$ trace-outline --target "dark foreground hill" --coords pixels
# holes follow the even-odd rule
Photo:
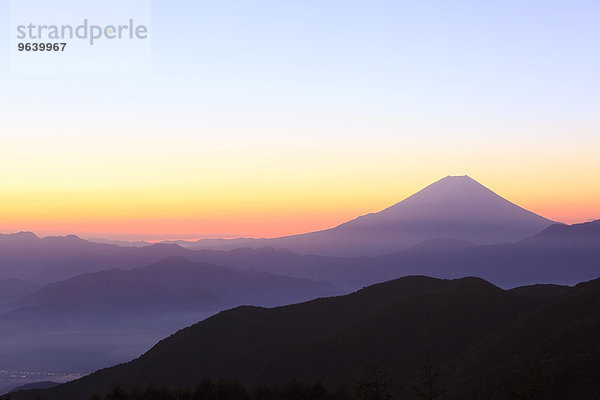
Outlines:
[[[79,380],[47,390],[15,393],[13,399],[34,399],[39,395],[44,399],[87,399],[94,393],[107,394],[117,382],[124,388],[143,387],[150,383],[167,385],[174,388],[193,387],[205,377],[238,380],[246,385],[284,383],[293,378],[306,382],[321,381],[330,388],[342,384],[349,388],[362,376],[362,362],[374,362],[384,366],[397,382],[409,385],[417,380],[427,353],[441,369],[440,384],[447,389],[446,399],[509,399],[514,398],[581,399],[600,387],[600,280],[587,282],[572,288],[542,287],[505,291],[477,278],[444,280],[422,277],[407,277],[369,287],[349,295],[276,308],[242,307],[223,312],[185,329],[160,342],[144,355],[129,363],[102,370]]]

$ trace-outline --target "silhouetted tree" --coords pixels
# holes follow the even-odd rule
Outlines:
[[[411,385],[416,397],[427,400],[433,400],[443,395],[445,392],[440,386],[439,381],[440,375],[439,368],[436,368],[432,363],[430,355],[428,353],[419,378],[419,385]]]
[[[153,385],[149,385],[144,392],[142,396],[142,400],[170,400],[174,398],[166,387],[167,386],[162,386],[161,388],[157,388],[157,387]],[[134,394],[131,396],[135,398]]]
[[[214,390],[214,385],[212,381],[208,378],[204,378],[196,388],[194,394],[194,400],[207,400],[211,399],[212,394]]]
[[[364,371],[364,375],[356,384],[354,388],[354,395],[359,400],[391,400],[401,398],[401,390],[394,383],[393,379],[389,377],[385,370],[381,365],[374,363],[363,363]]]
[[[325,386],[324,386],[320,381],[316,383],[310,388],[309,397],[312,400],[327,400],[329,397],[329,393]]]
[[[265,385],[257,385],[254,389],[252,397],[255,400],[273,400],[275,397],[274,393],[272,389]]]
[[[600,400],[600,389],[598,388],[590,388],[589,390],[588,388],[587,399],[585,400]]]
[[[219,379],[215,387],[215,400],[251,400],[247,390],[243,385],[238,382],[227,382]]]
[[[112,392],[106,396],[106,400],[128,400],[129,396],[128,395],[120,386],[121,385],[115,385]]]
[[[351,396],[350,395],[346,390],[344,386],[340,385],[337,390],[333,393],[330,394],[330,396],[331,400],[349,400]]]
[[[528,364],[524,372],[519,375],[515,384],[510,392],[510,394],[513,400],[543,400],[545,397],[545,388],[540,377],[540,373],[532,362]]]
[[[216,383],[206,378],[193,390],[180,389],[174,392],[169,390],[165,387],[158,388],[150,384],[143,392],[136,388],[132,391],[125,391],[119,386],[115,386],[112,392],[104,397],[94,396],[89,400],[210,400],[350,400],[350,397],[341,386],[336,392],[332,393],[320,382],[313,384],[306,384],[293,380],[286,385],[281,387],[277,385],[272,386],[260,385],[256,386],[251,397],[244,385],[237,382],[232,382],[220,380]]]

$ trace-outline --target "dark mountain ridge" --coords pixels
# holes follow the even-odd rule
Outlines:
[[[599,341],[596,329],[600,308],[600,279],[562,290],[544,290],[524,288],[514,291],[505,291],[479,278],[444,280],[414,276],[374,285],[349,295],[274,308],[242,307],[223,312],[182,330],[160,342],[144,355],[129,363],[99,371],[87,377],[41,392],[19,392],[13,399],[32,399],[40,393],[46,400],[63,398],[86,399],[93,393],[107,393],[116,382],[125,387],[166,384],[174,388],[192,386],[204,377],[235,379],[247,384],[286,382],[293,378],[308,382],[321,381],[330,386],[342,383],[350,387],[361,375],[361,361],[372,360],[383,363],[390,374],[405,384],[416,381],[426,353],[442,368],[443,384],[448,390],[447,399],[508,399],[524,380],[519,377],[533,365],[550,374],[538,376],[548,398],[574,399],[588,389],[600,388],[594,378],[600,369]],[[558,397],[560,382],[571,388],[573,395]],[[573,376],[583,379],[584,388]],[[584,341],[572,341],[576,336]]]

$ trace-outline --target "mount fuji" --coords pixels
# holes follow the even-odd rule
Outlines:
[[[297,235],[268,239],[202,240],[187,245],[191,248],[198,249],[203,248],[224,249],[267,246],[288,249],[297,253],[342,256],[370,256],[401,251],[431,240],[449,239],[466,241],[478,245],[511,242],[515,242],[534,235],[555,223],[550,220],[518,206],[498,195],[468,176],[448,176],[426,187],[413,195],[394,205],[379,212],[364,215],[330,229]]]

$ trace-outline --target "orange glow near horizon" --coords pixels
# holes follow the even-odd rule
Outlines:
[[[259,216],[259,215],[250,216],[213,218],[167,219],[140,219],[120,220],[70,221],[57,224],[56,221],[35,222],[22,224],[24,228],[19,230],[32,231],[42,236],[53,235],[63,235],[67,232],[77,232],[79,236],[86,238],[100,237],[109,239],[157,241],[174,239],[189,240],[197,240],[203,238],[266,237],[274,237],[307,232],[328,228],[342,222],[339,215]],[[10,230],[3,229],[7,234]]]
[[[350,2],[341,11],[338,2],[276,1],[277,7],[245,7],[241,13],[232,13],[229,2],[185,2],[186,13],[166,2],[151,1],[157,29],[149,67],[95,74],[75,73],[80,64],[66,60],[64,73],[55,74],[58,60],[45,57],[50,65],[22,71],[8,58],[0,77],[0,232],[32,231],[38,234],[151,240],[212,237],[274,237],[330,228],[361,215],[381,211],[447,175],[467,175],[514,204],[552,220],[573,224],[600,218],[600,73],[597,13],[599,2],[550,2],[542,8],[535,2],[469,2],[464,6],[433,6],[428,2]],[[122,64],[124,53],[98,46],[108,63]],[[76,10],[61,10],[65,18]],[[9,35],[0,36],[9,47]]]
[[[190,239],[209,237],[273,237],[327,229],[361,215],[379,211],[400,201],[447,175],[468,175],[509,201],[552,220],[568,223],[586,222],[600,217],[600,186],[595,185],[600,165],[596,152],[597,136],[590,136],[589,143],[539,142],[534,136],[515,147],[501,135],[462,137],[441,135],[433,145],[431,139],[421,135],[366,137],[350,131],[343,137],[305,138],[272,135],[251,138],[207,137],[181,133],[179,138],[131,136],[120,141],[114,136],[79,136],[75,128],[11,129],[13,136],[0,136],[0,169],[7,171],[3,176],[3,194],[0,204],[0,232],[31,231],[41,236],[75,234],[82,237],[135,240]]]
[[[275,204],[265,205],[270,211],[263,211],[256,205],[249,204],[237,207],[233,204],[225,205],[219,210],[214,204],[204,210],[208,214],[194,213],[189,204],[185,207],[179,203],[179,208],[170,215],[163,214],[167,203],[142,205],[135,213],[133,204],[129,208],[116,208],[114,204],[106,204],[105,210],[97,210],[96,205],[82,204],[78,207],[73,204],[63,204],[51,210],[42,208],[26,216],[29,208],[23,208],[21,213],[14,213],[10,215],[1,212],[0,233],[10,233],[20,231],[31,231],[41,236],[58,236],[74,234],[84,238],[92,238],[101,237],[106,239],[159,241],[164,240],[195,240],[204,238],[261,237],[269,238],[308,232],[330,228],[361,215],[371,212],[376,212],[397,202],[362,198],[354,204],[349,202],[342,207],[335,208],[325,202],[308,202],[302,206],[295,204],[287,210],[281,206],[277,208]],[[552,220],[571,224],[590,221],[598,210],[597,205],[590,202],[571,203],[567,202],[563,205],[556,202],[532,202],[531,206],[521,203],[519,205]],[[171,202],[170,207],[177,207],[176,202]],[[325,206],[323,210],[318,209],[319,205]]]

